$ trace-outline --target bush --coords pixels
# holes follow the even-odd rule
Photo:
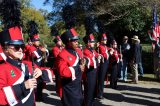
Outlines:
[[[142,44],[142,62],[144,70],[144,73],[153,73],[153,60],[152,49],[152,45],[150,44]]]

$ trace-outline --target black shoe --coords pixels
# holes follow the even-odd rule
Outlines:
[[[39,98],[36,98],[37,103],[38,102],[42,102],[44,99],[41,97],[37,97]]]
[[[103,96],[97,96],[98,99],[103,99]]]
[[[114,89],[118,89],[118,86],[115,86]]]

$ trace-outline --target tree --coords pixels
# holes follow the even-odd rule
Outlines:
[[[21,4],[21,18],[22,22],[23,32],[25,36],[23,37],[27,38],[28,37],[27,34],[28,36],[27,31],[28,27],[27,25],[28,21],[33,20],[38,24],[39,28],[39,32],[40,36],[44,41],[44,42],[48,44],[48,45],[51,44],[51,38],[49,34],[50,32],[46,17],[47,15],[45,14],[49,13],[47,11],[42,9],[38,10],[37,10],[30,4],[31,0],[20,0]]]
[[[21,6],[22,8],[27,7],[29,8],[31,6],[30,2],[32,1],[30,0],[19,0],[21,4]]]
[[[55,21],[53,22],[57,22],[56,18],[60,19],[58,21],[60,21],[61,19],[61,11],[62,7],[66,4],[74,4],[76,8],[75,9],[76,13],[77,12],[76,16],[77,14],[78,25],[83,25],[84,20],[83,22],[85,16],[89,15],[93,15],[95,16],[105,24],[106,28],[112,32],[116,37],[120,37],[125,34],[127,34],[131,36],[135,34],[136,34],[142,37],[145,35],[147,35],[147,31],[150,27],[152,23],[152,8],[154,4],[156,4],[158,8],[160,5],[160,1],[158,0],[46,0],[46,2],[49,2],[53,4],[53,10],[49,15],[50,18],[49,19]]]

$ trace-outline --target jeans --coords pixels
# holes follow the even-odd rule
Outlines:
[[[120,79],[125,81],[126,79],[127,81],[127,69],[128,61],[125,59],[123,59],[122,69],[121,67],[120,72],[120,77],[121,75]]]
[[[142,62],[138,63],[138,68],[140,77],[141,75],[142,77],[144,73],[143,70],[142,63],[140,63]]]

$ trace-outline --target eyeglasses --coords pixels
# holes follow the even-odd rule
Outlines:
[[[9,48],[14,49],[17,51],[21,50],[20,49],[20,47],[23,51],[25,46],[23,45],[12,45],[14,46],[9,46]]]

